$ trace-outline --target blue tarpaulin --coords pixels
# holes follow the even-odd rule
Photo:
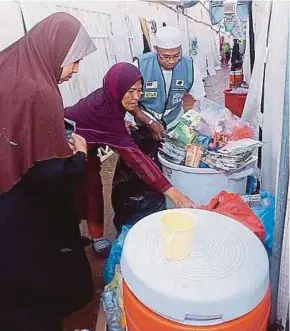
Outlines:
[[[211,23],[214,25],[220,23],[224,16],[224,10],[223,1],[211,1],[210,4],[210,11],[209,9],[211,19]]]
[[[248,1],[242,0],[238,0],[237,3],[236,9],[236,13],[238,17],[242,22],[246,22],[248,19]]]

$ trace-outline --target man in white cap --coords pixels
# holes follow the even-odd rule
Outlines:
[[[184,111],[182,103],[185,95],[191,95],[194,100],[200,100],[205,94],[204,87],[200,73],[193,64],[192,58],[188,56],[182,56],[182,42],[181,33],[177,28],[166,26],[159,29],[156,34],[156,41],[155,52],[149,52],[135,59],[134,63],[140,70],[144,79],[143,91],[144,93],[140,102],[140,109],[138,106],[133,114],[137,122],[147,126],[155,139],[161,140],[165,130],[170,131],[177,125],[179,118],[183,115]]]

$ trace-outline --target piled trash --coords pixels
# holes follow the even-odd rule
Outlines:
[[[237,141],[231,141],[224,146],[216,152],[213,152],[205,150],[203,156],[203,161],[207,164],[212,168],[229,172],[235,172],[240,170],[257,160],[257,147],[261,146],[260,142],[250,139],[245,138]]]
[[[257,159],[258,148],[261,147],[261,142],[253,139],[253,129],[248,123],[232,114],[228,109],[221,105],[204,98],[194,109],[188,111],[181,117],[179,122],[175,128],[167,134],[160,150],[160,155],[170,162],[180,165],[184,165],[190,167],[201,168],[208,167],[224,171],[230,173],[238,172],[256,161]]]
[[[102,303],[105,316],[107,324],[106,330],[111,331],[126,331],[126,319],[123,305],[122,276],[120,268],[120,265],[116,265],[114,278],[105,288],[101,295],[101,303]]]
[[[234,88],[228,93],[239,94],[247,94],[248,92],[248,88],[242,87],[243,86],[235,88]]]

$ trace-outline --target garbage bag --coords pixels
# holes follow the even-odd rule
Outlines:
[[[117,164],[113,181],[112,196],[112,205],[115,215],[113,221],[117,231],[121,232],[122,225],[127,224],[134,224],[144,217],[161,210],[165,209],[165,200],[164,195],[154,190],[141,179],[123,160],[119,160]],[[137,130],[132,132],[132,137],[142,152],[151,158],[157,165],[161,167],[158,161],[158,150],[160,143],[153,139],[147,128],[142,127]]]
[[[112,192],[112,204],[115,214],[113,222],[118,233],[124,224],[128,224],[133,225],[140,220],[145,217],[151,214],[165,209],[166,207],[164,195],[155,191],[151,190],[143,185],[143,181],[136,176],[132,176],[129,181],[123,182],[115,186]]]
[[[195,110],[200,112],[200,116],[204,121],[211,129],[211,134],[212,136],[216,133],[227,137],[229,141],[237,140],[245,138],[252,138],[254,133],[252,127],[249,123],[238,117],[232,114],[230,110],[226,108],[222,105],[214,102],[204,97],[200,102],[200,103],[195,105]]]
[[[236,193],[230,193],[225,191],[221,191],[218,195],[211,200],[207,206],[203,206],[200,208],[219,213],[232,218],[239,222],[250,229],[253,233],[254,232],[263,242],[265,237],[265,231],[263,225],[259,219],[244,200]]]
[[[159,165],[158,156],[158,151],[161,144],[161,143],[153,138],[151,133],[149,129],[147,127],[143,126],[139,126],[137,130],[132,130],[131,132],[131,136],[134,141],[141,151],[152,159],[158,165]]]
[[[275,217],[274,219],[275,211],[275,198],[269,192],[265,191],[261,191],[260,194],[260,201],[259,203],[252,206],[251,207],[252,210],[255,214],[260,220],[263,225],[265,230],[265,234],[264,245],[269,254],[272,250],[273,237],[275,222]]]
[[[132,226],[130,225],[124,225],[120,234],[114,241],[112,244],[111,250],[108,258],[105,264],[104,269],[104,280],[106,284],[109,284],[114,279],[115,273],[115,268],[120,262],[123,247],[126,236]]]

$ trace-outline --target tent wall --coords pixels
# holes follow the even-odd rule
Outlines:
[[[286,222],[284,228],[282,248],[281,262],[280,269],[278,290],[277,303],[276,315],[277,315],[276,319],[280,322],[283,327],[285,328],[289,312],[289,270],[289,230],[290,208],[290,187],[288,191],[287,208],[287,212],[285,220]]]
[[[289,139],[290,131],[289,126],[290,122],[289,99],[290,59],[290,34],[288,30],[288,43],[287,41],[288,50],[286,72],[284,110],[282,127],[281,148],[281,152],[279,156],[280,165],[278,175],[277,205],[276,210],[275,243],[272,264],[277,263],[277,274],[279,270],[279,277],[277,276],[278,281],[275,288],[273,286],[273,290],[276,291],[276,298],[272,319],[276,318],[276,319],[285,329],[288,317],[289,320],[289,238],[290,196],[290,189],[289,185],[290,179],[289,171],[290,155],[290,146]]]
[[[264,144],[262,158],[262,169],[263,187],[275,194],[277,187],[277,171],[279,166],[281,142],[284,104],[285,92],[287,57],[288,34],[289,24],[289,2],[281,2],[273,1],[269,34],[268,55],[265,73],[264,109],[263,118],[263,140]],[[279,38],[276,37],[279,33]]]
[[[287,54],[287,47],[289,43],[289,1],[254,1],[253,5],[255,42],[255,62],[252,74],[246,72],[247,79],[250,84],[244,112],[242,117],[254,125],[257,138],[261,127],[263,145],[262,149],[261,176],[262,188],[272,193],[276,198],[275,223],[275,231],[271,264],[272,304],[271,322],[280,322],[285,327],[289,306],[289,254],[288,237],[289,215],[289,95],[289,77],[285,77],[289,69],[289,51]],[[249,68],[248,48],[244,68]]]
[[[250,73],[250,63],[248,37],[247,42],[244,64],[244,68],[246,72],[247,81],[250,83],[248,95],[243,113],[243,118],[248,121],[254,126],[256,139],[258,137],[259,129],[262,125],[262,116],[260,111],[262,106],[262,95],[264,75],[264,70],[268,45],[267,46],[268,30],[270,17],[271,5],[269,1],[267,1],[254,3],[253,9],[254,17],[255,48],[256,52],[256,59],[253,70],[252,75]]]
[[[118,61],[114,52],[114,46],[119,43],[114,43],[112,25],[112,17],[107,13],[103,13],[93,10],[82,9],[82,7],[70,6],[55,2],[45,3],[23,2],[21,5],[26,26],[29,29],[42,19],[51,14],[58,11],[64,11],[71,14],[80,20],[92,38],[97,48],[97,51],[85,58],[81,63],[81,68],[79,74],[67,83],[60,85],[60,89],[64,100],[64,105],[71,105],[97,88],[102,85],[102,79],[108,68]],[[129,50],[128,39],[125,33],[121,43],[127,46],[126,49]],[[121,52],[119,56],[123,59],[127,55]]]
[[[0,46],[0,50],[2,50],[9,46],[12,43],[22,37],[24,33],[24,28],[20,8],[18,4],[14,2],[6,2],[4,5],[2,2],[0,9],[0,27],[1,31]]]
[[[152,21],[155,21],[158,28],[162,27],[164,21],[168,25],[178,26],[183,31],[183,54],[189,54],[190,37],[195,35],[198,39],[198,54],[195,60],[204,77],[209,73],[215,75],[215,67],[217,66],[218,50],[215,42],[216,32],[211,28],[209,14],[205,7],[199,4],[186,12],[188,16],[176,11],[175,7],[143,1],[70,1],[39,2],[31,1],[9,2],[1,2],[0,13],[0,26],[4,31],[0,43],[0,51],[6,47],[24,34],[22,15],[27,31],[42,19],[54,12],[63,11],[70,13],[79,19],[88,31],[97,47],[97,51],[86,58],[81,63],[80,72],[70,81],[60,86],[65,106],[71,105],[94,90],[102,85],[102,79],[107,70],[116,62],[124,61],[131,62],[134,56],[143,54],[143,37],[139,18],[145,18],[150,32],[151,40],[151,45],[154,45],[154,34],[151,29]],[[192,14],[193,19],[189,18]]]
[[[287,43],[289,24],[289,3],[285,1],[257,1],[254,7],[255,11],[255,41],[256,59],[250,81],[249,91],[242,117],[254,125],[257,138],[260,126],[263,131],[262,166],[262,187],[275,195],[277,186],[277,171],[279,164],[279,157],[281,141],[281,135],[283,116],[287,52]],[[259,111],[263,108],[263,114]]]

